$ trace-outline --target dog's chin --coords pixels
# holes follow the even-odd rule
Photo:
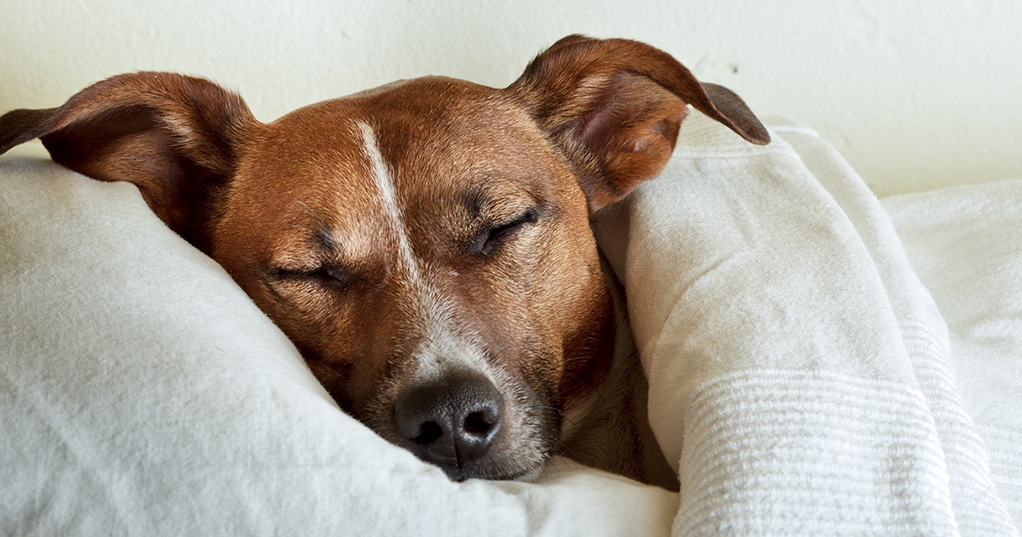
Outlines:
[[[441,467],[450,480],[457,482],[461,482],[470,479],[479,479],[495,481],[508,481],[531,482],[535,481],[542,474],[546,458],[543,462],[531,466],[533,467],[524,469],[516,467],[500,468],[491,468],[480,470]]]
[[[537,481],[545,473],[546,465],[550,458],[546,457],[543,462],[523,472],[517,474],[512,477],[505,478],[499,480],[514,481],[525,483],[532,483]]]
[[[457,463],[445,464],[423,458],[410,448],[407,440],[401,439],[391,427],[376,428],[370,425],[374,431],[388,441],[413,453],[424,462],[439,467],[452,481],[460,482],[472,479],[530,482],[541,476],[547,462],[554,452],[558,428],[553,420],[542,420],[541,423],[517,424],[518,434],[503,436],[492,446],[489,453],[479,459],[465,463]]]
[[[507,444],[501,443],[493,446],[491,453],[480,459],[464,464],[442,464],[419,457],[423,462],[437,466],[453,481],[460,482],[470,479],[479,479],[497,481],[514,481],[529,482],[539,478],[552,454],[552,447],[544,435],[536,435],[529,441]],[[397,445],[408,450],[404,442],[390,440]]]

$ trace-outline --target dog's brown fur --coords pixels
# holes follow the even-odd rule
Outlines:
[[[39,136],[56,162],[99,180],[134,182],[153,211],[173,229],[218,262],[296,344],[313,372],[342,407],[386,438],[443,467],[452,478],[481,477],[503,479],[534,475],[559,444],[563,412],[572,420],[569,454],[586,463],[670,487],[663,460],[645,461],[659,453],[644,422],[644,380],[633,358],[614,360],[615,330],[614,309],[590,226],[592,214],[658,174],[671,155],[688,103],[756,144],[770,140],[764,128],[737,96],[722,87],[701,84],[670,55],[641,43],[570,36],[539,55],[510,87],[497,90],[439,76],[417,79],[302,108],[266,125],[255,120],[241,98],[206,81],[162,72],[121,75],[89,87],[56,109],[14,111],[0,118],[0,152]],[[394,418],[408,389],[470,374],[468,399],[484,398],[486,440],[472,457],[457,443],[454,460],[422,451],[421,438],[404,434]],[[619,445],[593,450],[578,440],[595,436]],[[489,383],[499,395],[480,395]],[[594,414],[598,401],[613,403]]]

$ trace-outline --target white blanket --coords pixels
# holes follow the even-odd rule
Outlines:
[[[884,200],[883,205],[890,215],[919,277],[931,291],[950,329],[951,363],[965,407],[982,437],[990,458],[992,477],[1018,524],[1022,519],[1022,179],[967,187],[956,187],[929,193],[900,196]]]
[[[679,148],[664,174],[600,217],[600,241],[626,286],[635,337],[651,380],[651,422],[683,485],[679,496],[555,459],[539,483],[448,482],[441,472],[382,440],[337,409],[309,373],[294,349],[218,266],[170,232],[148,211],[134,186],[93,182],[43,160],[0,158],[0,492],[0,535],[263,535],[1015,535],[1020,506],[1020,386],[1022,275],[1022,183],[982,192],[942,213],[942,200],[921,195],[887,203],[924,282],[933,286],[936,303],[920,283],[885,211],[839,155],[806,128],[775,122],[773,144],[757,149],[694,112],[683,126]],[[1001,219],[998,248],[981,248],[989,214]],[[949,255],[958,243],[940,233],[968,225],[957,239],[979,253]],[[1000,201],[999,210],[967,212],[989,196]],[[986,374],[984,361],[1009,375]]]
[[[674,535],[1018,535],[1012,519],[991,480],[984,444],[963,405],[951,367],[948,329],[932,298],[912,271],[892,224],[873,195],[837,153],[809,130],[782,122],[774,124],[775,141],[763,149],[745,144],[722,128],[698,116],[686,121],[679,149],[661,177],[645,185],[601,220],[601,244],[624,281],[636,340],[650,381],[651,422],[668,460],[678,466],[682,487]],[[1000,402],[1015,407],[1014,431],[1021,425],[1018,396]]]

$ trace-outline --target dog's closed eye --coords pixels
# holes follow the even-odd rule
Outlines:
[[[484,226],[474,239],[470,247],[470,251],[486,256],[490,255],[498,248],[505,243],[520,230],[527,225],[534,223],[538,220],[539,214],[537,208],[530,208],[511,219],[502,223]]]
[[[305,269],[277,268],[271,269],[271,274],[274,279],[282,281],[312,283],[324,287],[336,290],[343,290],[349,288],[355,281],[357,277],[353,272],[331,265],[323,265]]]

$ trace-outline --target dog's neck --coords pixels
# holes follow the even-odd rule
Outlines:
[[[590,393],[575,400],[565,410],[562,434],[563,455],[587,465],[675,491],[679,488],[677,476],[664,457],[648,422],[648,385],[631,331],[623,287],[605,261],[603,266],[614,307],[614,324],[608,328],[611,336],[600,352],[605,354],[597,359],[609,361],[603,380]]]

